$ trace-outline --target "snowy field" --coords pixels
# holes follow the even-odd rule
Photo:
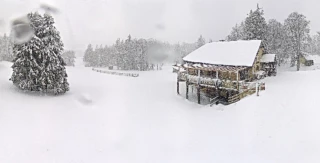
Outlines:
[[[78,64],[74,67],[67,67],[71,89],[67,94],[60,96],[41,96],[18,91],[9,80],[11,74],[10,63],[0,61],[0,163],[7,163],[136,163],[215,163],[304,163],[320,161],[320,118],[319,84],[320,78],[320,70],[295,72],[279,72],[278,76],[265,79],[267,89],[259,96],[250,96],[235,104],[228,106],[217,105],[212,107],[200,105],[186,100],[181,96],[176,95],[176,74],[171,73],[171,68],[167,67],[162,71],[145,72],[138,78],[125,77],[103,74],[95,72]]]

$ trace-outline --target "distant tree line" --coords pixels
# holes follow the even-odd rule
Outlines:
[[[240,24],[236,24],[232,29],[230,34],[229,34],[226,39],[228,41],[245,40],[262,40],[267,52],[277,54],[279,64],[284,63],[290,61],[291,66],[297,65],[297,70],[301,69],[300,68],[299,58],[303,55],[302,52],[306,52],[312,54],[320,54],[320,32],[313,36],[310,35],[310,26],[309,28],[310,21],[302,14],[295,12],[291,13],[288,17],[284,22],[280,22],[275,19],[271,19],[267,21],[264,17],[264,10],[257,5],[257,9],[254,11],[251,10],[247,17]]]
[[[9,38],[5,33],[3,36],[0,36],[0,61],[13,61],[14,57],[13,52],[13,40],[10,36]]]
[[[75,52],[71,50],[67,50],[62,53],[62,57],[64,61],[66,64],[66,66],[75,66],[75,61],[76,55],[75,57]]]
[[[86,66],[95,67],[101,67],[116,66],[120,69],[125,70],[137,70],[142,71],[153,70],[161,67],[164,62],[171,62],[182,63],[182,58],[191,52],[205,44],[205,40],[201,35],[197,42],[193,43],[184,43],[172,44],[153,39],[133,39],[130,34],[126,40],[117,39],[115,43],[111,46],[107,46],[97,45],[94,50],[93,45],[89,44],[87,48],[83,59]]]

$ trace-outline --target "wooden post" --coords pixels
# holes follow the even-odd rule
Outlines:
[[[218,73],[219,71],[217,69],[216,74],[216,79],[218,79],[219,78]]]
[[[197,90],[198,104],[202,103],[200,101],[200,85],[198,85]]]
[[[257,81],[256,86],[256,91],[258,97],[259,95],[259,83]]]
[[[188,95],[189,93],[189,84],[187,79],[186,84],[186,99],[189,99]]]
[[[198,84],[200,84],[200,78],[201,70],[199,68],[198,73]]]
[[[200,80],[201,76],[201,71],[199,68],[198,73],[198,81],[197,90],[198,104],[200,104],[200,86],[201,80],[200,82],[201,78]]]
[[[252,78],[251,79],[252,81],[255,80],[255,70],[254,69],[256,68],[252,67]],[[254,64],[254,66],[255,66],[255,65]]]
[[[237,71],[237,88],[239,92],[239,71]]]
[[[180,83],[179,84],[180,81],[180,72],[178,70],[177,77],[177,94],[180,94],[180,87],[179,89]]]
[[[177,94],[180,94],[179,87],[179,79],[177,82]]]

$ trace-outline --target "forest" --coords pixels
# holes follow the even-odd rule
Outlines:
[[[300,66],[298,58],[306,54],[320,55],[320,32],[316,32],[313,36],[310,32],[310,22],[305,15],[297,12],[293,12],[282,22],[275,19],[266,20],[264,16],[264,10],[258,6],[255,11],[250,11],[247,17],[241,22],[233,27],[231,33],[227,36],[226,41],[249,40],[262,40],[267,53],[272,54],[277,54],[278,62],[279,65],[285,64],[289,64],[293,66],[297,65],[297,70],[299,70]]]
[[[258,6],[256,9],[249,12],[244,20],[232,27],[231,31],[226,38],[215,40],[216,41],[258,40],[262,40],[267,53],[272,54],[277,54],[279,67],[283,64],[289,64],[292,66],[297,66],[298,71],[300,66],[298,58],[306,54],[320,54],[320,32],[310,33],[310,21],[302,13],[293,12],[282,22],[275,19],[266,20],[263,9]],[[182,43],[171,43],[155,39],[134,38],[130,35],[125,39],[117,39],[113,45],[95,45],[89,44],[85,50],[83,60],[86,66],[95,67],[105,67],[116,66],[120,69],[127,70],[138,70],[143,71],[155,69],[155,65],[161,65],[166,62],[173,63],[182,63],[182,58],[207,43],[213,42],[213,39],[206,40],[202,35],[192,43],[180,42]],[[5,35],[0,37],[0,60],[12,61],[14,57],[12,37]],[[67,65],[74,66],[75,52],[66,50],[62,55]]]
[[[267,53],[272,54],[277,54],[278,63],[281,67],[282,64],[289,64],[293,66],[297,65],[298,70],[300,66],[298,58],[306,54],[320,54],[320,31],[313,35],[310,32],[310,21],[302,14],[295,12],[292,13],[282,22],[275,19],[266,20],[264,16],[264,10],[257,5],[257,9],[249,12],[246,18],[241,22],[236,24],[231,30],[230,34],[223,39],[217,40],[215,41],[259,40],[262,40]],[[88,47],[85,53],[84,60],[87,66],[95,66],[99,67],[112,66],[117,66],[125,70],[145,70],[152,69],[151,65],[159,63],[168,62],[181,63],[183,57],[207,43],[213,42],[212,40],[206,41],[202,34],[195,43],[180,43],[172,44],[154,39],[132,39],[130,34],[126,40],[122,40],[118,39],[112,46],[96,46],[94,50],[91,44]]]
[[[200,47],[206,43],[205,39],[201,35],[196,43],[185,43],[171,44],[167,42],[163,42],[155,39],[132,39],[130,34],[127,39],[123,40],[117,39],[113,46],[97,46],[93,50],[92,44],[88,45],[86,52],[85,50],[84,61],[87,66],[99,67],[116,66],[121,69],[126,70],[138,70],[143,71],[155,69],[155,65],[163,64],[165,62],[173,62],[178,63],[182,62],[182,58],[191,52]]]

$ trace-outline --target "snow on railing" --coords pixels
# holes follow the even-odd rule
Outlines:
[[[179,79],[186,80],[188,79],[188,82],[196,84],[214,85],[218,84],[216,83],[218,82],[222,82],[218,79],[206,77],[201,77],[193,75],[189,75],[185,73],[179,73]]]
[[[139,74],[135,73],[129,73],[117,72],[111,71],[101,70],[93,68],[92,69],[92,70],[98,72],[107,74],[116,75],[122,76],[135,77],[139,77]]]
[[[248,89],[255,89],[256,85],[256,82],[235,81],[227,80],[222,80],[214,78],[204,77],[200,77],[196,75],[191,75],[184,73],[178,73],[178,78],[185,81],[188,80],[188,82],[195,84],[198,84],[206,86],[211,86],[215,87],[218,83],[219,87],[229,88],[233,90],[238,90],[238,86],[239,87],[239,91],[241,92]]]

